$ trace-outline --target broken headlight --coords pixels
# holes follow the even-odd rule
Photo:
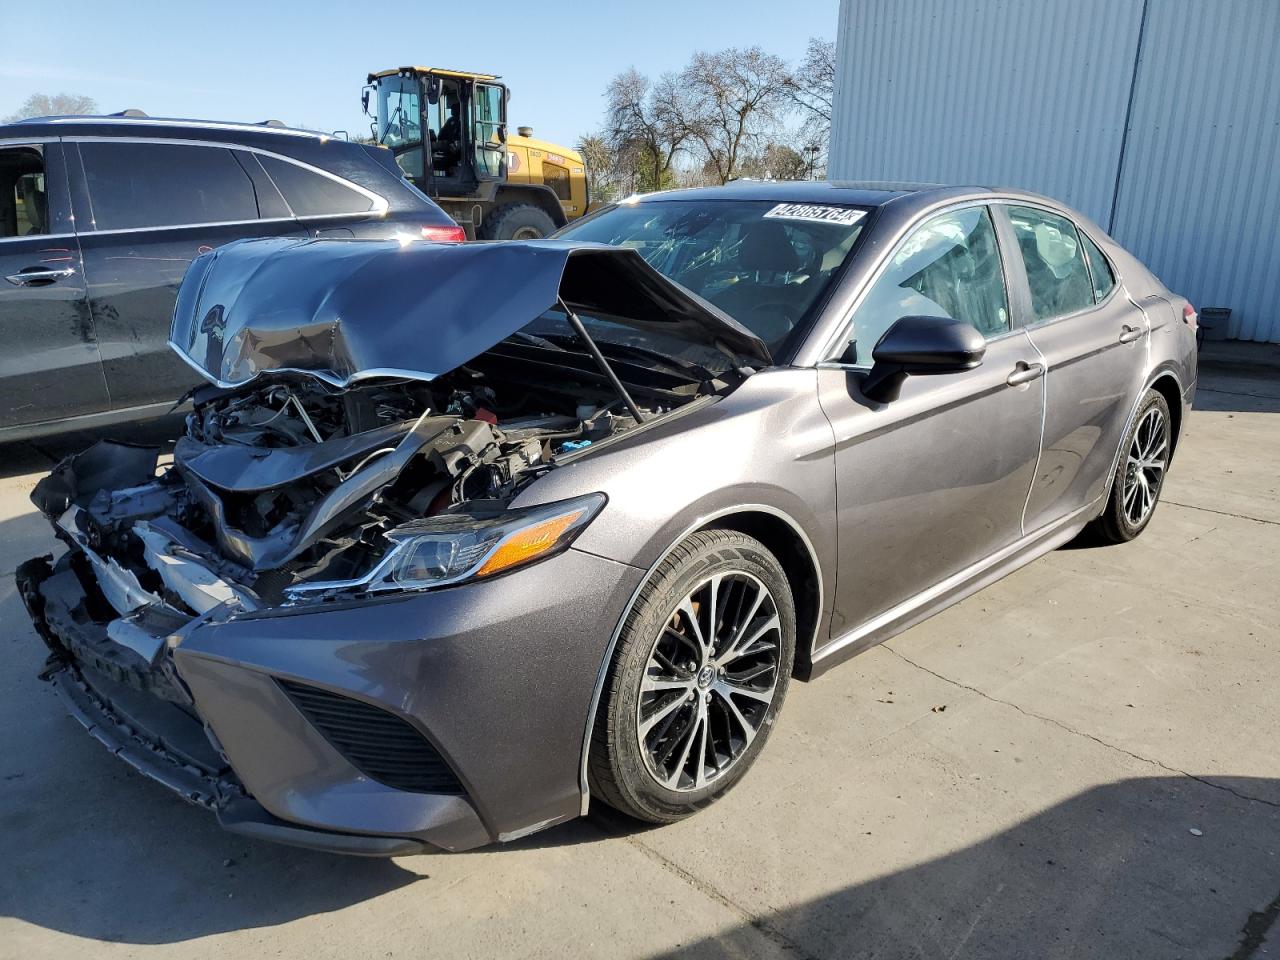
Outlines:
[[[568,548],[579,533],[596,516],[607,500],[603,493],[596,493],[572,499],[485,516],[463,513],[444,514],[407,523],[385,534],[392,546],[370,572],[359,579],[302,583],[285,589],[288,600],[298,602],[338,594],[420,590],[493,576],[555,555]]]

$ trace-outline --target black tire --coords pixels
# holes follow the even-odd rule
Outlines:
[[[490,240],[533,239],[545,237],[554,232],[556,226],[552,218],[546,211],[535,205],[522,203],[514,203],[498,207],[483,219],[481,225],[482,238]]]
[[[1105,543],[1117,544],[1127,542],[1137,537],[1149,524],[1159,500],[1173,445],[1172,421],[1167,402],[1158,391],[1151,389],[1145,394],[1122,442],[1108,500],[1103,512],[1088,529]],[[1145,436],[1140,440],[1139,434],[1153,417],[1159,424],[1158,453],[1164,464],[1157,470],[1145,469],[1147,492],[1137,491],[1136,496],[1150,496],[1149,507],[1136,512],[1133,500],[1127,501],[1126,495],[1131,490],[1129,479],[1134,468],[1130,460],[1137,444],[1147,443]]]
[[[744,776],[764,746],[785,697],[794,658],[796,630],[794,604],[788,581],[777,559],[759,541],[735,530],[713,529],[692,534],[674,549],[649,579],[626,618],[615,649],[594,726],[589,761],[589,780],[593,794],[620,812],[650,823],[670,823],[691,815],[721,797]],[[676,607],[699,591],[715,575],[727,575],[720,590],[721,615],[717,619],[727,630],[735,597],[738,628],[719,647],[712,636],[713,652],[730,656],[750,626],[753,635],[772,620],[767,603],[771,600],[779,623],[757,642],[743,641],[734,664],[747,664],[740,673],[732,666],[728,675],[710,659],[712,687],[701,686],[706,667],[687,674],[692,680],[686,704],[676,709],[676,716],[687,710],[706,717],[701,759],[688,758],[699,774],[713,779],[704,785],[672,789],[660,783],[652,765],[655,756],[640,745],[641,697],[664,695],[640,692],[660,643],[681,635],[666,628],[680,617]],[[767,648],[776,638],[777,663],[772,669],[772,700],[755,710],[750,700],[733,701],[756,719],[754,734],[739,737],[738,754],[729,746],[734,730],[746,734],[746,724],[735,725],[724,702],[745,674],[758,667],[746,651]],[[768,592],[760,607],[751,608],[751,597],[761,594],[760,583]],[[697,725],[688,734],[688,743],[696,741]],[[676,760],[676,779],[685,761]],[[704,599],[703,606],[710,611],[716,608]],[[677,701],[686,695],[678,691],[672,694]],[[666,742],[674,742],[680,734],[672,734]]]

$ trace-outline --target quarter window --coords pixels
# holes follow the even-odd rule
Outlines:
[[[1094,304],[1095,297],[1078,232],[1070,220],[1035,208],[1008,206],[1008,214],[1016,236],[1026,270],[1034,318],[1037,323],[1084,309]]]
[[[1088,260],[1092,279],[1095,302],[1101,303],[1115,286],[1115,279],[1109,263],[1095,243],[1085,234],[1081,230],[1080,235]]]
[[[96,230],[157,227],[255,220],[259,215],[252,182],[229,149],[177,144],[122,142],[84,142],[79,145],[92,204]]]
[[[0,150],[0,238],[7,238],[42,235],[50,233],[43,156],[39,148],[33,146]]]
[[[908,315],[947,317],[968,322],[989,338],[1011,329],[1005,282],[993,225],[986,207],[976,206],[939,215],[921,225],[905,241],[854,314],[850,340],[841,358],[847,363],[871,364],[873,347],[894,322]]]
[[[355,190],[341,182],[292,163],[267,155],[259,155],[259,159],[295,214],[301,217],[364,213],[372,209],[373,201],[366,195]]]

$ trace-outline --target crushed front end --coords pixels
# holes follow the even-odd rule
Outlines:
[[[44,672],[76,718],[114,754],[242,833],[330,851],[387,856],[430,848],[457,850],[520,836],[580,813],[579,761],[585,723],[608,636],[643,574],[637,568],[573,549],[574,538],[606,507],[600,492],[545,504],[529,494],[538,477],[732,389],[751,369],[724,359],[726,338],[754,350],[746,333],[660,285],[639,260],[587,248],[593,270],[570,271],[572,248],[494,245],[489,252],[418,245],[405,263],[397,244],[316,245],[251,241],[197,259],[183,285],[174,322],[174,348],[210,381],[189,396],[193,408],[171,452],[104,440],[59,464],[31,495],[67,550],[26,562],[16,573],[21,596],[50,653]],[[437,310],[471,324],[433,347],[424,317],[415,336],[397,322],[435,296]],[[675,324],[694,340],[696,360],[650,350],[643,325]],[[605,313],[624,338],[597,347],[573,309]],[[618,262],[627,268],[603,286],[598,277]],[[440,288],[451,289],[460,303],[438,302]]]

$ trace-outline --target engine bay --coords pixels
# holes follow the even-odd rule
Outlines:
[[[304,374],[273,372],[237,389],[198,387],[170,465],[159,466],[158,450],[103,441],[61,464],[32,496],[64,539],[85,553],[99,582],[114,581],[102,591],[121,614],[147,605],[195,617],[227,602],[229,612],[290,602],[287,590],[309,581],[349,581],[369,571],[389,549],[388,533],[404,524],[453,512],[499,513],[523,487],[561,460],[635,428],[638,422],[607,389],[593,390],[569,376],[563,390],[502,381],[467,366],[434,381],[374,378],[341,388]],[[646,420],[674,409],[670,401],[643,401]]]

